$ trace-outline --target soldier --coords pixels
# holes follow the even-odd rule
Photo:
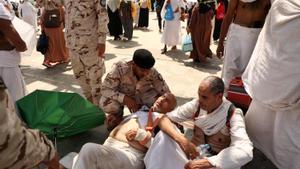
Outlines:
[[[44,134],[37,130],[32,130],[25,127],[21,121],[17,116],[15,112],[14,105],[8,93],[2,79],[0,78],[0,136],[0,150],[0,168],[18,169],[22,168],[26,169],[35,167],[42,162],[47,165],[51,169],[58,169],[59,165],[58,161],[59,159],[57,154],[51,142]]]
[[[106,4],[105,0],[92,0],[88,1],[80,0],[65,0],[66,12],[65,16],[66,18],[66,32],[67,46],[70,51],[71,60],[74,74],[79,83],[82,88],[83,92],[87,99],[98,106],[101,93],[102,76],[105,72],[104,58],[106,35],[108,31],[107,27],[108,19],[106,8]]]
[[[123,111],[124,106],[127,106],[130,112],[134,112],[138,110],[143,105],[151,107],[157,98],[167,92],[170,92],[168,85],[165,82],[160,74],[156,69],[152,68],[154,66],[155,60],[152,55],[148,50],[144,49],[139,49],[134,52],[133,60],[128,62],[119,62],[115,64],[111,71],[107,75],[103,83],[101,91],[102,96],[101,97],[99,105],[107,114],[106,122],[108,131],[112,129],[122,121]]]

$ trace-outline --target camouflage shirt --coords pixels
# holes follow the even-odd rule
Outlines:
[[[26,169],[31,168],[35,166],[44,160],[48,161],[52,159],[56,152],[51,142],[47,138],[44,134],[37,130],[33,130],[26,128],[16,114],[13,103],[8,95],[7,90],[5,90],[0,78],[0,169]]]
[[[67,47],[71,49],[79,49],[84,48],[95,47],[99,44],[105,44],[106,39],[106,35],[108,31],[107,25],[108,23],[108,17],[106,9],[106,4],[105,0],[65,0],[65,5],[66,13],[65,17],[66,23],[65,27],[66,29],[65,31],[67,43]]]
[[[124,96],[126,95],[130,97],[135,98],[138,104],[146,105],[150,108],[157,98],[167,92],[170,92],[168,85],[165,82],[160,73],[158,73],[156,69],[152,68],[152,70],[149,75],[139,80],[137,78],[134,74],[132,70],[132,62],[117,62],[113,67],[111,71],[107,75],[103,83],[101,92],[102,96],[114,100],[118,101],[119,103],[123,103]]]

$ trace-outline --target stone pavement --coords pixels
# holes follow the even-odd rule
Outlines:
[[[149,30],[134,30],[132,41],[127,42],[121,41],[114,41],[112,36],[107,38],[105,57],[106,68],[107,72],[111,69],[112,64],[120,60],[131,60],[134,50],[141,48],[145,48],[151,51],[156,60],[155,67],[162,75],[172,91],[176,96],[178,100],[178,105],[180,105],[196,97],[197,97],[197,89],[200,82],[203,78],[209,75],[221,76],[222,63],[223,61],[214,56],[212,59],[208,59],[208,64],[194,63],[188,57],[188,53],[184,53],[180,50],[169,51],[164,55],[160,54],[163,45],[160,41],[161,35],[158,31],[156,16],[156,13],[150,11]],[[56,67],[48,69],[43,66],[42,67],[43,55],[35,51],[32,56],[22,58],[21,68],[24,75],[27,86],[29,92],[39,89],[57,91],[82,93],[80,88],[74,78],[70,63],[58,65]],[[83,144],[87,142],[103,143],[108,134],[104,126],[100,126],[87,132],[63,139],[59,139],[57,142],[57,146],[59,153],[63,156],[72,151],[78,152]],[[255,162],[245,168],[265,168],[272,169],[272,165],[262,154],[258,152],[259,159]],[[182,23],[182,35],[185,35],[185,28],[186,23]],[[212,43],[211,49],[214,53],[216,49],[216,45]],[[177,48],[179,49],[182,47],[178,45]]]

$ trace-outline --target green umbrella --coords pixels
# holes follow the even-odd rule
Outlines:
[[[17,105],[19,109],[21,115],[24,120],[30,128],[38,129],[42,131],[51,137],[65,137],[80,133],[103,124],[104,123],[105,115],[103,111],[76,93],[70,93],[49,91],[37,90],[17,101]]]

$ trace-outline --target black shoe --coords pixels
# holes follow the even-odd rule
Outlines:
[[[167,48],[163,48],[161,51],[161,54],[165,54],[167,52]]]
[[[120,40],[122,39],[118,36],[116,36],[115,35],[114,40]]]

